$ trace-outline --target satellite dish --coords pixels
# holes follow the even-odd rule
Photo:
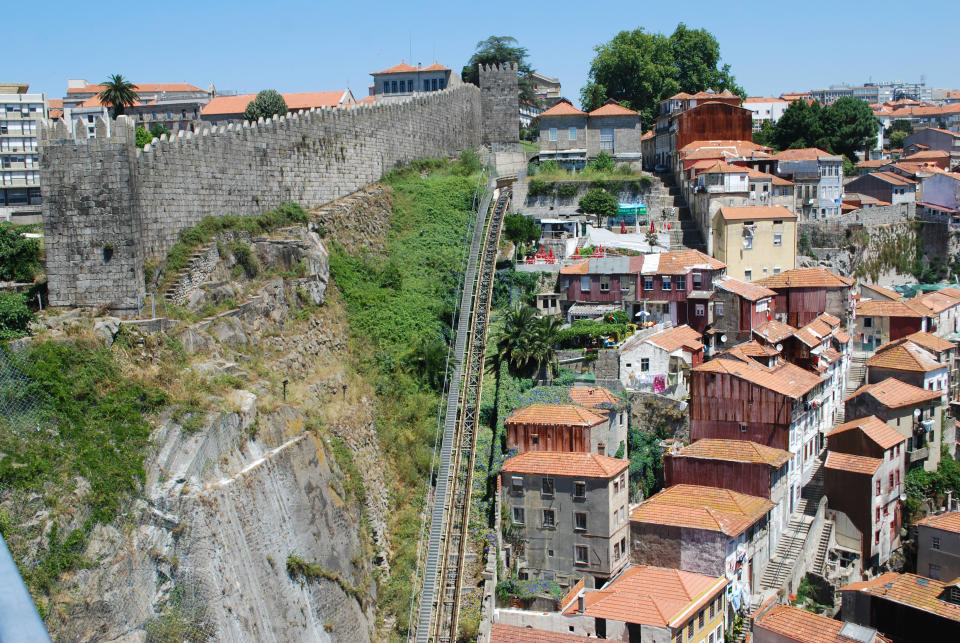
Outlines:
[[[775,347],[778,352],[780,352],[784,349],[783,348],[782,344],[778,343]]]
[[[720,336],[720,339],[721,343],[726,343],[727,341],[727,336],[724,334]]]
[[[913,413],[914,417],[918,418],[920,417],[922,413],[921,409],[914,409]]]

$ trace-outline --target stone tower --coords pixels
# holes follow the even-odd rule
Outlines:
[[[506,63],[502,65],[479,65],[479,75],[481,98],[482,142],[494,147],[498,144],[519,144],[518,68],[516,63]]]

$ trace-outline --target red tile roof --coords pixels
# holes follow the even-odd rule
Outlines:
[[[869,394],[881,404],[889,408],[898,408],[916,405],[936,400],[942,396],[942,392],[938,390],[926,390],[890,377],[881,382],[862,386],[849,396],[844,399],[845,402],[863,394]]]
[[[916,524],[960,534],[960,511],[956,511],[935,515],[931,515],[917,522]]]
[[[724,263],[695,249],[684,249],[660,253],[657,257],[655,270],[640,270],[645,274],[687,274],[693,269],[719,270],[727,267]],[[645,257],[635,257],[639,261],[633,262],[639,266],[652,265]]]
[[[675,569],[647,566],[631,566],[626,569],[601,590],[584,590],[585,615],[597,618],[603,618],[622,622],[660,627],[680,628],[703,606],[714,600],[727,584],[726,578],[708,576]],[[565,614],[575,614],[578,607],[574,603]]]
[[[799,149],[791,149],[785,150],[774,155],[777,160],[790,161],[803,161],[816,160],[820,157],[825,156],[833,156],[830,153],[818,148],[801,148]]]
[[[586,116],[587,113],[576,108],[572,104],[565,100],[561,100],[557,104],[541,113],[539,118],[555,116]]]
[[[827,469],[832,469],[841,470],[853,473],[868,475],[872,475],[876,473],[882,463],[882,459],[854,455],[832,451],[828,451],[824,466]]]
[[[922,150],[906,156],[902,158],[903,161],[946,160],[950,159],[950,153],[942,150]]]
[[[622,106],[614,102],[608,102],[608,103],[599,108],[589,112],[589,116],[594,117],[601,116],[636,116],[638,112]]]
[[[630,517],[631,522],[655,524],[721,532],[732,537],[738,535],[763,518],[775,505],[769,499],[743,494],[730,490],[704,486],[683,484],[670,486],[633,508]]]
[[[189,92],[204,91],[197,87],[187,83],[136,83],[134,91],[144,93],[167,92]],[[82,88],[68,88],[67,95],[76,94],[99,93],[106,87],[98,84],[92,85],[89,84]]]
[[[793,327],[777,320],[771,320],[753,330],[754,334],[761,337],[768,342],[775,344],[782,341],[787,338],[793,336],[797,329]]]
[[[630,464],[629,460],[613,458],[592,453],[537,451],[527,451],[505,460],[502,470],[505,473],[536,475],[541,474],[558,476],[608,479],[615,477],[628,468]]]
[[[951,342],[930,333],[922,331],[918,331],[895,341],[902,342],[909,341],[922,347],[934,353],[938,353],[955,349],[956,345]],[[877,348],[878,351],[883,350],[885,346],[891,345],[889,344]]]
[[[789,270],[761,279],[756,282],[771,289],[784,288],[808,288],[812,287],[819,288],[842,288],[852,286],[855,280],[837,274],[821,267],[813,267],[811,268],[801,268]]]
[[[861,289],[866,288],[878,294],[886,297],[893,301],[901,299],[905,296],[904,295],[894,290],[883,287],[876,284],[861,284]]]
[[[782,206],[760,206],[728,207],[721,207],[719,211],[720,217],[727,221],[756,220],[765,220],[770,219],[795,221],[798,217]]]
[[[596,426],[606,421],[606,419],[593,413],[586,409],[572,404],[564,405],[533,404],[517,410],[506,420],[506,424],[526,424],[548,426],[560,426],[571,427],[575,426],[586,427]]]
[[[334,90],[336,91],[318,92],[292,93],[282,94],[289,111],[307,110],[311,108],[330,107],[338,107],[347,96],[345,90]],[[246,94],[231,96],[219,96],[213,99],[203,107],[202,112],[203,116],[235,115],[243,114],[248,104],[256,98],[256,94]]]
[[[622,400],[603,387],[574,386],[570,388],[569,397],[574,404],[590,409],[618,407],[624,404]]]
[[[563,266],[560,271],[560,274],[573,274],[584,275],[589,274],[589,259],[586,259],[570,265]]]
[[[849,421],[839,425],[830,432],[827,437],[854,430],[860,431],[881,448],[885,450],[906,441],[906,438],[893,428],[875,416],[871,415],[867,417]]]
[[[489,643],[595,643],[596,639],[568,633],[561,633],[498,623],[493,623],[489,639]]]
[[[798,399],[824,381],[821,377],[788,362],[783,363],[774,368],[767,368],[750,359],[745,360],[737,359],[722,354],[692,370],[699,372],[726,373],[764,388],[794,399]]]
[[[917,302],[928,308],[935,313],[940,313],[956,306],[960,305],[960,298],[954,296],[950,293],[945,293],[941,291],[932,291],[915,297],[911,300]]]
[[[725,290],[732,292],[749,301],[755,301],[776,296],[776,292],[760,285],[756,283],[746,282],[727,276],[716,282],[717,286]]]
[[[753,441],[705,438],[696,441],[673,455],[673,457],[684,457],[764,464],[774,468],[778,468],[790,460],[792,456],[790,452],[760,444]]]
[[[932,316],[930,312],[923,312],[917,309],[916,305],[911,305],[903,300],[892,301],[872,300],[860,300],[855,305],[856,316],[896,317],[919,318]]]
[[[830,336],[833,331],[839,327],[840,319],[826,313],[823,313],[806,325],[797,330],[794,336],[809,347],[813,347],[817,346]]]
[[[701,341],[702,334],[685,324],[655,334],[647,338],[645,341],[658,346],[668,352],[672,352],[680,348],[686,348],[692,351],[698,351],[704,347]]]
[[[744,101],[744,103],[785,103],[789,102],[782,98],[776,97],[747,97]]]
[[[418,71],[417,67],[410,65],[401,60],[401,63],[380,71],[371,73],[371,75],[389,74],[398,73],[409,73]]]
[[[906,573],[888,572],[872,580],[852,583],[837,591],[857,591],[943,617],[960,623],[960,606],[940,599],[947,584],[941,581]]]
[[[846,623],[799,608],[788,605],[776,605],[757,618],[754,623],[754,628],[770,632],[797,643],[854,643],[854,639],[840,634]],[[879,643],[889,640],[880,635],[876,635],[864,643]]]
[[[889,171],[879,171],[866,175],[881,180],[894,185],[899,186],[916,185],[917,181]]]
[[[940,363],[930,356],[925,349],[909,341],[889,345],[882,350],[878,349],[876,353],[866,361],[866,367],[872,367],[904,371],[925,373],[948,368],[948,365]]]

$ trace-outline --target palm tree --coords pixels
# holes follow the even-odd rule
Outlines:
[[[99,100],[105,105],[109,105],[112,109],[114,117],[122,115],[126,107],[134,105],[140,98],[135,91],[138,87],[124,78],[121,74],[112,74],[109,79],[100,85],[104,88],[98,95]]]
[[[521,304],[507,311],[504,326],[497,343],[498,360],[506,361],[510,368],[516,372],[527,372],[531,370],[541,371],[546,366],[545,378],[550,379],[555,358],[554,346],[556,334],[562,322],[555,317],[538,318],[537,310],[530,306]]]

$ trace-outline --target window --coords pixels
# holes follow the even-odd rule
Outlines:
[[[879,507],[878,506],[875,510],[875,522],[879,522],[881,518],[881,511]]]
[[[939,537],[932,537],[931,548],[937,550],[941,550],[940,543],[941,542]]]
[[[542,524],[544,528],[555,528],[555,514],[554,510],[550,509],[543,509],[543,520]]]
[[[640,368],[641,372],[648,372],[649,370],[649,358],[641,358],[640,363],[641,364]]]
[[[537,446],[539,443],[539,438],[538,434],[531,434],[531,442],[532,446]]]
[[[568,130],[568,140],[572,141],[576,141],[577,139],[577,128],[575,127],[569,127]]]
[[[899,486],[900,484],[900,472],[898,468],[895,473],[896,473],[896,485]]]
[[[554,493],[554,478],[542,478],[542,494],[552,496]]]
[[[654,280],[652,276],[644,276],[643,281],[643,290],[653,290],[654,286]]]
[[[580,288],[581,292],[589,292],[591,289],[591,278],[588,276],[582,276],[580,281]]]
[[[890,472],[892,473],[889,473],[889,485],[891,489],[893,488],[894,484],[894,473]]]
[[[724,306],[723,302],[717,301],[714,305],[715,315],[721,317],[724,315]]]
[[[615,560],[619,560],[621,556],[620,550],[620,546],[619,542],[615,542],[617,543],[614,543],[613,558]]]
[[[747,425],[745,424],[740,424],[739,426],[741,434],[742,433],[746,433],[747,431]]]
[[[574,530],[587,530],[587,514],[583,512],[574,512]]]
[[[780,233],[774,233],[773,238],[774,247],[775,246],[781,246],[782,244],[782,234]]]
[[[399,92],[404,93],[406,90],[406,81],[404,80],[400,80],[399,83]]]
[[[622,555],[625,555],[626,551],[627,543],[627,541],[625,537],[621,539],[620,544],[621,551]]]
[[[941,567],[936,564],[930,563],[929,566],[929,575],[928,573],[929,578],[936,580],[940,580],[940,573]]]
[[[553,142],[558,141],[558,132],[557,128],[550,128],[549,131],[549,141]]]
[[[699,614],[698,615],[698,619],[697,628],[701,630],[704,626],[705,620],[705,610],[701,610]]]
[[[685,276],[681,275],[676,277],[676,291],[686,291],[686,280]]]
[[[743,245],[744,249],[752,249],[753,240],[753,236],[751,235],[745,235],[743,241]]]
[[[755,306],[755,312],[759,313],[767,311],[769,309],[769,305],[770,299],[764,299],[757,302]]]
[[[694,634],[694,629],[695,625],[692,619],[688,625],[687,632],[687,637],[689,638],[693,636]]]
[[[579,481],[574,483],[574,498],[583,499],[585,498],[585,482]]]
[[[581,545],[576,545],[574,553],[575,563],[578,564],[588,564],[588,547]]]
[[[611,128],[602,128],[600,132],[600,149],[608,152],[612,152],[614,148],[614,130]]]
[[[751,281],[752,279],[752,270],[748,269],[744,271],[744,277],[746,281]]]
[[[398,91],[398,83],[396,80],[392,81],[391,82],[391,93],[397,93]]]
[[[615,479],[614,478],[613,488],[614,494],[618,494],[620,490],[620,483],[619,478]]]
[[[634,277],[630,276],[621,276],[620,281],[620,286],[621,292],[630,292],[633,288],[633,283]]]
[[[513,507],[512,518],[514,523],[520,524],[524,524],[525,520],[525,511],[523,507]]]
[[[692,279],[693,289],[698,290],[702,288],[702,274],[699,272],[694,272],[692,275]]]
[[[779,267],[774,267],[773,272],[774,275],[780,274],[781,270],[782,269],[778,266]]]
[[[661,276],[661,286],[662,290],[667,291],[671,291],[671,277],[667,275]]]
[[[862,320],[863,328],[873,328],[873,322],[872,317],[863,317],[863,322]]]
[[[878,479],[875,484],[875,493],[877,496],[881,495],[881,483]]]
[[[610,277],[607,275],[602,275],[600,278],[600,292],[608,292],[610,289]]]
[[[880,541],[880,535],[881,531],[880,530],[876,530],[878,531],[875,531],[875,538],[874,543],[878,545]]]
[[[715,616],[715,611],[716,607],[715,602],[711,601],[709,609],[709,618],[712,620]]]
[[[605,444],[603,443],[599,443],[597,448],[599,456],[600,455],[605,455]]]
[[[511,483],[511,489],[512,493],[517,494],[522,494],[523,488],[523,481],[522,477],[518,476],[513,476]]]
[[[705,304],[696,304],[695,307],[695,316],[698,317],[704,317],[705,315]]]

